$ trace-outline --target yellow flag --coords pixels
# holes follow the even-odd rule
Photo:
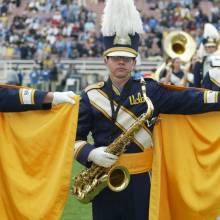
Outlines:
[[[71,175],[71,169],[73,157],[73,147],[77,125],[78,109],[79,99],[77,99],[77,104],[73,106],[68,104],[57,105],[50,110],[43,110],[18,113],[0,113],[0,220],[52,220],[59,219],[62,213],[67,196],[69,192],[69,187]]]
[[[204,114],[188,116],[178,115],[161,115],[159,122],[156,126],[154,132],[154,138],[155,142],[153,168],[152,173],[152,183],[150,203],[150,220],[215,220],[220,219],[220,192],[219,188],[220,182],[220,112],[213,112]]]

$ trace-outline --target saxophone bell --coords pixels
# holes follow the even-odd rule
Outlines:
[[[130,176],[129,172],[127,168],[123,166],[115,166],[111,168],[108,174],[107,183],[108,187],[113,191],[115,192],[119,192],[125,189],[128,185],[130,181]]]

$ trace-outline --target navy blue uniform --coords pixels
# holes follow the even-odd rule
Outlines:
[[[31,104],[25,104],[23,98],[25,95],[26,89],[25,91],[21,89],[17,88],[0,87],[0,112],[18,112],[31,110],[44,109],[49,109],[51,108],[51,104],[43,104],[43,100],[47,93],[48,92],[39,91],[31,89],[28,90],[31,91],[32,98],[32,102],[29,103]],[[21,92],[22,90],[23,92],[23,93]]]
[[[177,72],[173,72],[173,70],[171,74],[170,81],[171,85],[183,85],[184,72],[181,70]]]
[[[205,77],[206,73],[210,70],[211,66],[211,61],[210,56],[206,56],[201,60],[203,61],[200,61],[196,62],[193,69],[194,79],[194,87],[200,87],[198,88],[202,87],[202,82]]]
[[[142,95],[140,82],[131,78],[128,82],[130,85],[126,92],[128,97],[120,102],[121,93],[113,85],[114,96],[113,98],[116,103],[121,102],[121,109],[119,113],[115,124],[113,124],[109,114],[110,104],[108,96],[108,91],[109,87],[107,82],[97,84],[86,89],[81,95],[78,126],[75,149],[75,156],[78,161],[88,167],[90,165],[87,160],[90,151],[97,147],[103,146],[107,146],[115,140],[125,129],[119,123],[124,120],[124,127],[131,120],[136,120],[142,113],[146,112],[147,107]],[[188,89],[180,91],[170,89],[162,85],[151,79],[146,79],[146,85],[147,95],[151,100],[155,108],[151,123],[146,124],[146,128],[134,142],[128,145],[126,153],[137,153],[141,152],[150,145],[153,145],[152,140],[152,130],[154,126],[153,118],[157,118],[160,113],[175,114],[193,114],[219,110],[220,108],[220,102],[218,92],[202,91],[196,91],[192,89]],[[150,190],[150,172],[146,172],[138,174],[131,175],[131,180],[128,186],[124,191],[118,192],[113,192],[106,187],[93,201],[93,220],[144,220],[148,219],[149,196]],[[87,136],[91,130],[94,140],[94,144],[87,144]]]
[[[200,88],[201,86],[201,82],[203,78],[203,71],[202,73],[203,63],[201,62],[196,62],[194,66],[193,72],[194,76],[194,86]]]
[[[202,87],[208,89],[215,91],[220,91],[220,68],[214,68],[210,70],[209,70],[204,79],[202,83]]]

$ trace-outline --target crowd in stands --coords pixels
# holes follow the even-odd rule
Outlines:
[[[1,55],[9,57],[15,57],[23,59],[31,59],[42,60],[49,56],[54,55],[60,58],[66,58],[89,57],[87,56],[97,57],[102,54],[102,45],[100,36],[95,33],[95,22],[96,14],[83,6],[80,6],[77,1],[62,1],[58,0],[54,1],[49,0],[41,1],[26,1],[20,5],[25,9],[19,14],[14,16],[10,23],[8,18],[13,12],[12,8],[17,6],[11,6],[12,2],[3,2],[2,5],[0,27]]]
[[[196,41],[198,46],[202,40],[203,28],[204,24],[208,22],[213,23],[220,31],[220,23],[219,6],[214,2],[210,2],[211,5],[210,8],[205,10],[201,8],[201,1],[193,0],[174,0],[172,1],[152,1],[150,4],[150,10],[154,11],[154,16],[149,16],[143,13],[143,20],[145,32],[145,36],[142,43],[142,57],[145,57],[159,55],[163,55],[162,42],[164,34],[173,30],[182,30],[187,32],[191,34]]]
[[[42,60],[49,57],[54,56],[61,58],[65,58],[72,59],[80,57],[98,57],[102,56],[103,48],[101,35],[99,29],[99,24],[96,23],[97,14],[86,6],[86,0],[36,0],[32,1],[22,0],[2,0],[0,6],[0,44],[1,48],[0,57]],[[200,6],[201,1],[195,0],[175,0],[165,1],[137,0],[135,1],[145,1],[148,6],[148,12],[144,9],[139,9],[142,15],[145,32],[141,42],[140,53],[142,57],[157,56],[163,55],[162,45],[163,33],[177,29],[182,29],[192,34],[198,44],[201,42],[204,23],[209,22],[213,23],[220,31],[220,19],[218,3],[213,1],[208,13],[205,13]],[[89,0],[95,3],[100,4],[98,0]],[[15,9],[20,13],[14,14]]]
[[[50,81],[55,81],[53,73],[55,67],[59,67],[60,59],[72,59],[90,57],[101,57],[103,53],[102,37],[100,31],[100,26],[97,12],[89,8],[86,3],[89,1],[95,4],[103,4],[104,0],[11,0],[0,0],[0,57],[3,59],[32,59],[36,61],[36,66],[30,74],[30,82],[33,87],[45,81],[43,89],[47,90],[49,85],[53,90],[54,88]],[[202,1],[196,0],[135,0],[137,3],[141,1],[148,7],[139,7],[142,17],[144,28],[144,33],[141,39],[140,46],[140,54],[142,58],[153,57],[162,57],[164,53],[162,43],[164,34],[172,30],[181,29],[191,34],[199,46],[203,36],[203,27],[205,23],[209,22],[214,24],[220,32],[220,5],[219,1],[211,0]],[[22,84],[23,75],[16,70],[18,78],[17,84]],[[201,3],[205,1],[211,6],[205,10]]]
[[[52,63],[49,65],[41,63],[36,63],[33,65],[33,69],[29,72],[27,73],[20,68],[19,65],[16,66],[7,72],[6,83],[8,84],[22,86],[28,86],[46,91],[50,90],[53,91],[59,90],[63,90],[64,85],[60,85],[61,80],[62,81],[61,77],[65,77],[62,70],[63,68],[62,64],[51,61],[48,61]],[[57,86],[62,86],[62,88],[57,88]]]

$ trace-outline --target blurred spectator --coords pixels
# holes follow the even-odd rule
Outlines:
[[[50,86],[50,91],[56,91],[56,85],[58,81],[58,70],[57,66],[55,62],[54,61],[49,72]]]
[[[23,85],[24,75],[26,74],[21,70],[23,69],[19,68],[18,64],[15,69],[15,71],[17,75],[18,79],[18,85],[21,86]]]
[[[62,85],[64,89],[64,91],[70,91],[68,90],[74,91],[74,92],[79,94],[81,92],[82,86],[82,76],[79,74],[78,73],[75,67],[75,65],[70,65],[68,69],[67,73],[65,77],[62,81]]]
[[[19,85],[19,78],[18,77],[16,68],[11,69],[9,72],[7,72],[6,84],[15,85]]]
[[[33,69],[30,73],[29,75],[30,79],[30,86],[34,88],[37,88],[37,86],[39,79],[39,70],[37,66],[38,65],[34,65]]]

